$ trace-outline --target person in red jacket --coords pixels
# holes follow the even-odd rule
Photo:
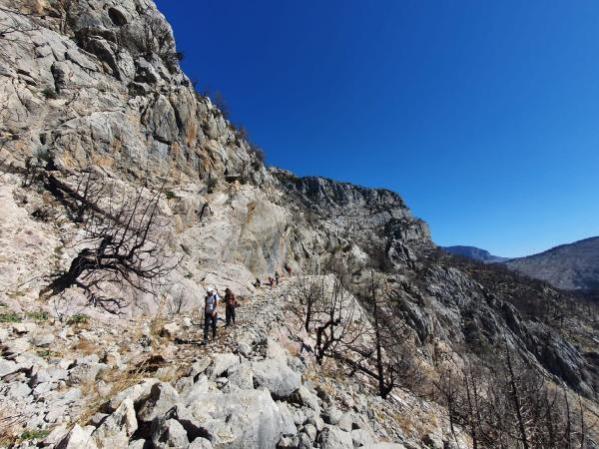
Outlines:
[[[224,299],[226,308],[226,325],[228,326],[232,323],[234,326],[236,316],[235,311],[238,304],[235,296],[232,291],[228,288],[226,288],[225,293]]]

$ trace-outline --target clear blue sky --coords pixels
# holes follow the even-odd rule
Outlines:
[[[416,215],[430,223],[434,241],[441,245],[472,244],[504,256],[525,255],[599,233],[599,1],[589,0],[571,1],[403,0],[302,0],[158,0],[158,5],[173,25],[179,48],[185,55],[183,66],[190,78],[198,81],[198,89],[222,92],[230,108],[233,122],[244,124],[254,141],[266,151],[268,163],[305,175],[321,175],[367,186],[388,188],[401,193]]]

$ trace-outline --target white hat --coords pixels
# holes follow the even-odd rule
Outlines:
[[[207,292],[209,293],[213,293],[215,290],[215,288],[210,286],[210,287],[207,288]]]

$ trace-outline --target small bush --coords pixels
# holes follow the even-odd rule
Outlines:
[[[50,431],[48,430],[31,429],[31,430],[28,429],[23,432],[20,436],[20,440],[24,441],[31,440],[41,440],[47,437],[50,433]]]
[[[14,312],[8,312],[4,313],[0,313],[0,323],[18,323],[22,321],[22,320],[21,316]]]
[[[56,99],[58,96],[55,90],[49,87],[46,87],[42,92],[45,98],[50,99]]]
[[[216,177],[213,177],[209,175],[207,182],[207,191],[209,194],[214,192],[214,190],[218,183],[218,181]]]
[[[90,318],[88,315],[82,314],[75,314],[68,318],[67,323],[69,325],[84,324],[88,322]]]
[[[259,147],[252,144],[249,150],[250,154],[254,156],[256,160],[263,164],[264,164],[265,160],[265,154],[263,150]]]
[[[48,312],[41,310],[38,311],[30,312],[26,313],[26,317],[32,320],[37,321],[47,321],[49,318]]]
[[[59,353],[46,348],[42,348],[44,349],[38,349],[36,352],[37,355],[45,359],[56,358],[60,358],[61,354]]]
[[[172,191],[170,190],[166,190],[165,193],[165,197],[170,200],[173,199],[177,198],[176,194]]]

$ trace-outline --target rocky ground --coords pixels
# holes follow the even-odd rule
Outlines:
[[[220,322],[217,340],[203,346],[200,316],[187,314],[112,325],[90,321],[85,315],[72,316],[68,323],[58,323],[41,311],[1,324],[2,357],[0,361],[0,408],[3,425],[10,427],[17,444],[10,447],[103,448],[275,448],[347,448],[356,447],[397,449],[426,447],[443,448],[443,414],[435,407],[403,393],[386,402],[373,395],[369,383],[346,379],[330,366],[317,367],[311,355],[311,338],[299,331],[301,325],[291,310],[295,280],[289,279],[274,289],[265,288],[242,300],[238,312],[238,324],[228,329]]]

